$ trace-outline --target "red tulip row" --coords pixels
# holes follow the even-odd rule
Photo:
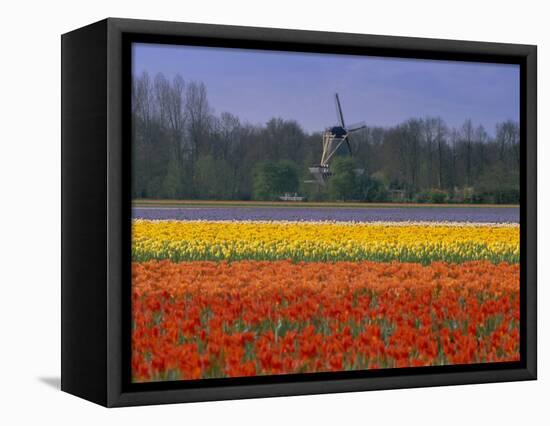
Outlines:
[[[456,264],[434,263],[428,266],[411,263],[341,262],[335,263],[308,263],[244,261],[231,263],[151,261],[133,264],[133,299],[132,368],[134,381],[179,380],[273,374],[305,373],[349,370],[511,361],[519,359],[519,266],[502,263],[498,265],[485,261]]]

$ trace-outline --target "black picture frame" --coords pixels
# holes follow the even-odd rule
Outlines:
[[[108,407],[214,400],[357,391],[511,381],[536,379],[537,373],[537,242],[536,159],[537,141],[537,46],[525,45],[383,36],[137,20],[110,18],[62,35],[62,311],[61,384],[62,390]],[[520,64],[521,201],[520,205],[521,309],[520,340],[521,361],[517,362],[328,373],[134,384],[130,383],[130,166],[130,44],[137,41],[146,42],[309,52],[344,53],[348,54]]]

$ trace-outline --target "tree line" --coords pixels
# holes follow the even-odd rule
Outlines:
[[[441,117],[412,118],[392,127],[370,126],[353,134],[352,143],[353,158],[343,152],[333,160],[331,167],[333,174],[326,187],[314,184],[308,168],[320,162],[322,132],[305,133],[297,121],[273,118],[263,125],[253,125],[228,112],[216,115],[208,102],[206,86],[200,82],[186,82],[179,74],[170,81],[161,73],[152,78],[147,72],[133,78],[132,109],[132,156],[132,198],[244,200],[275,200],[285,193],[297,193],[309,200],[328,200],[511,203],[519,202],[519,170],[520,156],[518,123],[510,120],[498,124],[492,137],[483,126],[468,118],[460,128],[449,127]]]

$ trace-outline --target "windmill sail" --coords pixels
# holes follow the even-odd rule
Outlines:
[[[337,112],[337,117],[339,120],[341,126],[347,134],[347,130],[345,124],[342,110],[338,94],[336,93],[335,92],[335,97]],[[350,155],[352,155],[352,151],[349,139],[346,137],[344,137]]]
[[[364,121],[360,121],[362,122],[359,122],[352,124],[345,129],[349,132],[354,132],[363,129],[367,127],[365,122]]]
[[[341,127],[345,128],[345,126],[342,109],[341,106],[338,94],[336,93],[335,92],[335,97],[337,113],[337,118]]]

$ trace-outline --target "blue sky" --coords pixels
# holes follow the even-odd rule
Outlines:
[[[202,81],[207,85],[209,103],[216,114],[227,111],[236,115],[244,122],[261,125],[273,117],[296,120],[307,131],[320,131],[337,122],[333,95],[339,93],[346,122],[351,123],[364,120],[368,125],[391,126],[413,117],[440,116],[451,126],[458,127],[469,117],[476,124],[482,124],[490,134],[494,134],[496,123],[509,119],[519,121],[519,66],[515,65],[389,58],[326,54],[279,52],[253,50],[149,44],[133,44],[133,71],[136,76],[147,70],[151,77],[160,72],[170,79],[179,73],[185,81]]]

